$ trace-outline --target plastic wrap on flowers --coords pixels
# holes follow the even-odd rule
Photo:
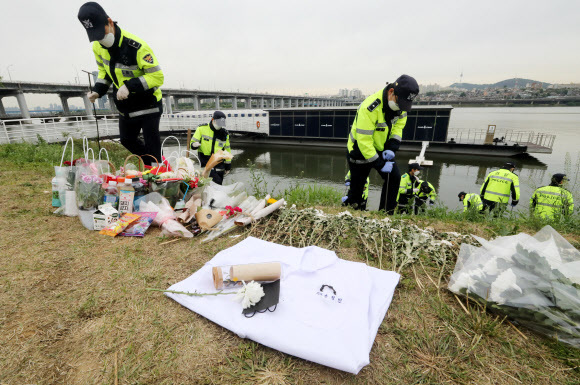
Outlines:
[[[504,314],[528,328],[576,347],[580,349],[580,252],[576,249],[550,226],[546,226],[533,237],[522,233],[489,241],[475,237],[483,245],[479,247],[463,244],[461,248],[455,269],[450,279],[449,288],[454,293],[466,295],[473,299],[487,303],[487,308]]]
[[[77,165],[75,183],[76,202],[78,209],[78,215],[83,225],[86,229],[94,230],[93,214],[102,200],[104,191],[102,187],[103,180],[99,175],[99,171],[95,163],[81,163],[83,164]]]
[[[194,235],[177,221],[177,217],[168,200],[158,193],[151,193],[144,196],[139,203],[139,211],[148,212],[156,212],[157,214],[153,222],[154,225],[161,227],[162,231],[162,235],[190,238]]]

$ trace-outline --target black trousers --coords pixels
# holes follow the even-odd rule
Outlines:
[[[482,199],[483,207],[481,211],[481,212],[485,212],[488,211],[494,213],[495,217],[500,215],[504,213],[503,212],[507,210],[507,203],[501,203],[488,200],[484,199]]]
[[[391,173],[385,174],[379,172],[384,181],[382,188],[381,197],[380,199],[379,210],[384,210],[390,215],[394,214],[395,210],[397,207],[397,196],[401,178],[401,174],[396,162],[395,162],[392,169]]]
[[[352,205],[354,209],[364,210],[366,207],[366,201],[362,198],[365,184],[368,177],[373,167],[369,164],[357,164],[349,161],[348,163],[351,176],[351,183],[346,204]],[[396,200],[401,177],[396,162],[391,173],[379,173],[383,180],[383,184],[381,196],[379,204],[379,210],[386,210],[388,214],[393,214],[397,204]]]
[[[160,163],[162,162],[161,145],[159,127],[161,114],[149,114],[138,117],[130,118],[119,116],[119,131],[121,144],[132,153],[141,156],[148,154],[154,156]],[[150,157],[143,157],[145,165],[150,165],[154,160]],[[142,129],[145,142],[141,141],[138,137]]]

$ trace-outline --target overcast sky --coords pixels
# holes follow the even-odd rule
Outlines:
[[[144,39],[153,49],[164,71],[166,87],[229,90],[291,94],[337,94],[340,88],[358,88],[368,95],[403,73],[414,76],[420,84],[438,84],[446,86],[458,81],[463,71],[463,82],[490,83],[514,77],[528,78],[551,83],[580,82],[580,0],[492,0],[482,1],[438,0],[390,1],[344,0],[252,1],[103,0],[99,2],[120,27]],[[78,73],[84,84],[87,76],[80,69],[95,70],[96,64],[84,29],[77,18],[78,9],[85,1],[63,0],[0,0],[0,75],[8,80],[9,73],[13,80],[74,83]]]

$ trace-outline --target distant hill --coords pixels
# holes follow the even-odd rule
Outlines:
[[[475,89],[498,88],[502,88],[504,87],[511,88],[521,88],[525,87],[529,83],[541,83],[543,88],[545,88],[550,85],[550,83],[540,82],[535,80],[518,78],[513,78],[505,80],[492,84],[483,84],[461,83],[455,83],[449,86],[452,88],[472,90]]]

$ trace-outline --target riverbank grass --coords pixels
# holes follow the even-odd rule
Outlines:
[[[391,255],[376,256],[368,252],[353,229],[340,233],[340,237],[317,236],[322,229],[299,222],[294,237],[287,237],[288,227],[280,229],[276,224],[283,219],[281,212],[248,229],[238,229],[231,235],[243,235],[237,238],[226,237],[201,245],[198,239],[182,240],[166,244],[157,228],[151,228],[144,239],[106,237],[86,230],[77,218],[55,217],[50,206],[50,181],[63,147],[41,143],[37,146],[18,144],[0,147],[0,225],[3,230],[0,237],[0,383],[143,384],[168,384],[185,383],[216,384],[240,383],[245,384],[399,384],[404,383],[577,384],[580,377],[580,351],[533,333],[487,311],[484,306],[456,297],[446,290],[447,280],[454,267],[457,244],[442,257],[432,253],[418,253],[414,261],[401,268],[401,280],[388,313],[380,327],[370,354],[370,364],[356,376],[293,357],[241,338],[148,288],[165,288],[190,276],[216,254],[250,235],[293,246],[312,238],[318,246],[331,248],[342,258],[388,269],[398,269]],[[495,222],[490,219],[465,217],[451,211],[430,216],[393,218],[393,223],[402,226],[430,227],[435,234],[446,230],[489,237],[523,231],[534,233],[539,223],[526,222],[523,218],[505,218]],[[293,192],[298,209],[315,204],[329,214],[344,211],[338,204],[323,206],[324,202],[332,203],[334,192],[299,185]],[[574,225],[562,222],[559,231],[577,246],[580,233]],[[119,145],[111,144],[110,158],[118,166],[127,154]],[[379,212],[351,213],[355,216],[383,219]]]

